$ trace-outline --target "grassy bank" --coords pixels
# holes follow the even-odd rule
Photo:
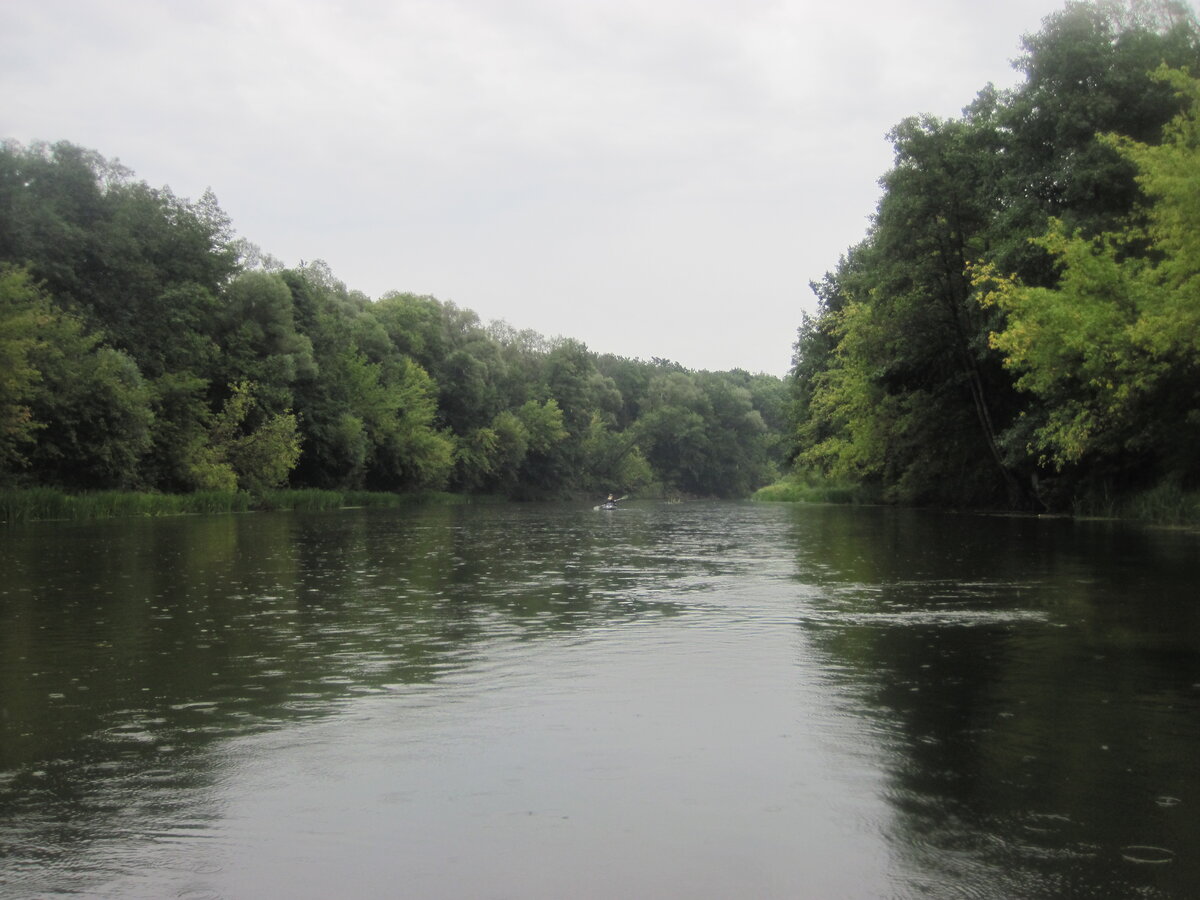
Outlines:
[[[1178,484],[1166,483],[1147,490],[1124,494],[1113,494],[1106,490],[1098,490],[1076,499],[1072,505],[1072,514],[1079,517],[1096,517],[1124,519],[1161,525],[1200,527],[1200,492],[1183,490]]]
[[[765,486],[754,493],[750,499],[761,502],[796,502],[842,504],[850,504],[874,502],[861,487],[846,483],[834,482],[811,476],[791,475],[771,485]]]
[[[475,498],[441,492],[402,494],[359,491],[281,490],[253,496],[244,492],[200,492],[189,494],[164,494],[112,491],[72,494],[52,488],[0,489],[0,522],[11,523],[41,520],[78,520],[121,517],[145,517],[244,512],[255,510],[323,510],[350,507],[394,507],[419,503],[436,503],[445,505],[474,502]]]

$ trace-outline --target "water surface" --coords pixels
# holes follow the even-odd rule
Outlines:
[[[1192,897],[1200,892],[1200,605],[1200,539],[1103,523],[816,507],[640,503],[610,513],[567,504],[9,525],[0,538],[0,892],[17,896],[162,897],[965,897]]]

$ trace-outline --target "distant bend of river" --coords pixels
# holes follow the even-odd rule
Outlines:
[[[613,511],[563,504],[286,513],[6,526],[0,533],[0,895],[17,897],[188,898],[330,897],[1181,898],[1200,896],[1200,537],[1108,523],[816,506],[631,502]]]

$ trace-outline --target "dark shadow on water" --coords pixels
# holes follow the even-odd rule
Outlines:
[[[792,513],[800,580],[817,588],[801,625],[854,714],[876,721],[894,814],[892,849],[909,896],[1045,897],[1190,897],[1200,888],[1200,703],[1200,542],[1190,534],[1150,531],[1117,523],[960,516],[892,510],[808,510]]]

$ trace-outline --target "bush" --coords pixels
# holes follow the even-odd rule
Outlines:
[[[839,504],[851,504],[871,502],[867,491],[860,486],[830,481],[818,476],[791,475],[773,484],[760,489],[753,494],[751,499],[760,502],[797,502]]]

